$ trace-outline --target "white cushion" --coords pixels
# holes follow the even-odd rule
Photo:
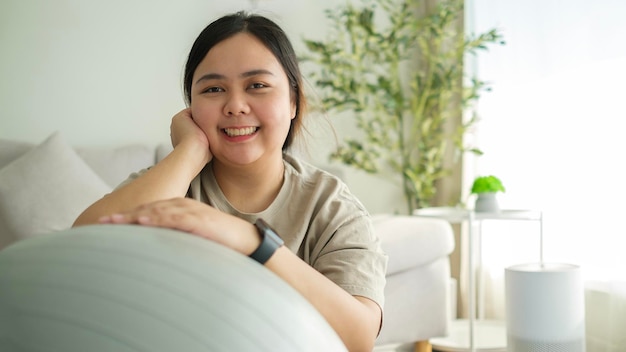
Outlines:
[[[78,215],[92,203],[111,191],[111,187],[92,171],[89,167],[63,139],[59,133],[54,133],[42,143],[0,169],[0,248],[20,239],[36,235],[69,228]]]
[[[110,186],[115,187],[128,178],[130,174],[151,166],[155,165],[155,148],[142,145],[126,145],[112,148],[104,147],[79,147],[75,148],[77,153],[94,172],[102,178]]]

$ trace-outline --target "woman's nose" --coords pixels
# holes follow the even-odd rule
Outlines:
[[[236,92],[231,92],[228,96],[227,100],[224,106],[224,114],[228,116],[236,116],[249,113],[249,107],[245,98],[244,94]]]

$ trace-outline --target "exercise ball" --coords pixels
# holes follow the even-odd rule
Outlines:
[[[21,241],[0,251],[0,351],[60,351],[64,352],[199,351],[346,351],[339,337],[317,310],[294,289],[273,273],[248,257],[208,240],[174,230],[131,225],[91,225],[66,230]]]

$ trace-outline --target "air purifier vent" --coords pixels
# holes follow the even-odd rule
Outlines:
[[[509,336],[508,341],[508,350],[518,352],[585,352],[585,340],[567,341],[563,342],[549,341],[544,342],[527,340],[516,338]]]

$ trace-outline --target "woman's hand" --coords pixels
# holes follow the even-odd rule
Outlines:
[[[167,200],[158,201],[142,205],[128,212],[114,214],[100,218],[98,223],[127,224],[134,224],[175,229],[193,234],[219,243],[246,255],[252,253],[260,244],[260,237],[254,225],[234,216],[222,212],[204,203],[188,198],[175,198]]]
[[[207,164],[212,159],[212,155],[210,151],[210,144],[206,135],[198,125],[194,121],[192,117],[190,108],[186,108],[175,115],[172,119],[170,129],[170,133],[172,145],[175,149],[179,144],[186,143],[190,143],[199,147],[199,150],[205,153],[204,158]]]

